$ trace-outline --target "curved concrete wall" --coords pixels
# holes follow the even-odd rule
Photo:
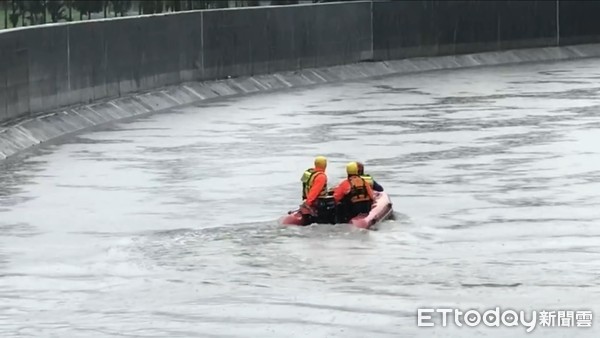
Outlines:
[[[43,26],[0,31],[0,121],[26,114],[42,112],[64,106],[84,103],[192,80],[204,80],[235,76],[270,73],[278,71],[358,62],[371,47],[371,5],[368,1],[342,4],[331,4],[288,6],[198,11]]]
[[[547,46],[600,41],[599,2],[577,1],[393,1],[359,1],[347,3],[200,11],[34,27],[0,32],[0,160],[29,147],[62,135],[111,121],[216,97],[408,72],[450,68],[600,56],[600,45],[524,50],[424,59],[361,63],[357,62],[497,50],[528,46]],[[209,82],[231,76],[238,79]],[[139,93],[161,88],[151,93]],[[326,67],[347,64],[351,66]]]
[[[600,1],[555,0],[530,1],[385,1],[375,2],[372,15],[373,27],[373,51],[376,59],[393,59],[420,56],[432,56],[481,52],[495,50],[538,47],[600,42]]]
[[[122,98],[66,109],[36,117],[24,119],[0,130],[0,161],[21,151],[52,139],[113,121],[147,114],[200,101],[236,95],[241,95],[336,82],[357,80],[373,77],[446,69],[519,63],[563,60],[594,57],[600,57],[600,43],[574,46],[538,48],[427,58],[420,58],[352,64],[322,68],[301,70],[215,81],[192,82],[160,89],[149,93],[135,94]]]

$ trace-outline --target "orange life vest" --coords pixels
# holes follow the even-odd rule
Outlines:
[[[356,203],[368,201],[372,201],[372,200],[368,193],[366,185],[368,184],[364,179],[359,176],[352,176],[347,179],[350,183],[351,187],[350,191],[346,197],[352,203]]]

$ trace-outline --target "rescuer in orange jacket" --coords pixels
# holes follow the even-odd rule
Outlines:
[[[333,195],[336,207],[338,223],[346,223],[354,217],[362,213],[369,213],[371,209],[374,198],[373,190],[369,183],[359,175],[358,166],[356,162],[351,162],[346,165],[347,179],[342,181],[334,190]]]
[[[327,197],[327,176],[325,172],[327,167],[327,159],[323,156],[317,156],[314,161],[314,168],[306,169],[301,178],[302,186],[302,196],[303,202],[300,208],[300,212],[305,216],[309,216],[317,217],[320,207],[317,199]]]

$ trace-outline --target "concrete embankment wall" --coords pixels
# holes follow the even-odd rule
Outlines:
[[[272,73],[284,70],[318,67],[357,62],[364,58],[363,53],[371,49],[371,5],[367,2],[339,4],[264,7],[241,9],[211,10],[53,25],[0,31],[0,86],[0,121],[26,114],[42,112],[60,107],[122,96],[126,94],[194,80],[207,80],[235,76]]]
[[[600,42],[600,1],[582,1],[570,0],[550,1],[385,1],[375,2],[372,11],[374,58],[380,60],[483,52],[487,51],[552,46]]]
[[[0,124],[0,160],[32,146],[65,134],[108,122],[216,97],[359,79],[375,76],[451,68],[568,59],[600,56],[600,45],[515,50],[456,56],[451,55],[531,46],[536,47],[600,41],[599,2],[575,1],[491,1],[487,2],[459,1],[376,1],[329,4],[202,11],[34,27],[0,32]],[[374,60],[402,60],[359,63]],[[432,58],[402,59],[422,56]],[[230,76],[235,79],[221,80]]]
[[[375,77],[438,70],[532,62],[552,61],[594,57],[600,57],[600,44],[588,44],[564,47],[553,47],[492,52],[473,54],[362,63],[294,71],[279,72],[274,74],[261,75],[222,80],[201,82],[190,82],[153,91],[57,111],[46,115],[25,119],[0,129],[0,160],[41,143],[58,137],[117,120],[138,116],[200,101],[230,96],[295,88],[336,82],[357,80]]]

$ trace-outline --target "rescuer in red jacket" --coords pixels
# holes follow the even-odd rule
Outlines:
[[[357,162],[351,162],[346,165],[347,179],[342,181],[334,190],[333,196],[336,206],[338,223],[346,223],[354,217],[362,213],[369,213],[371,209],[374,198],[373,190],[370,184],[359,175],[359,170]]]
[[[306,169],[301,178],[302,186],[302,196],[303,202],[300,208],[301,213],[305,216],[311,215],[311,216],[316,217],[319,209],[318,199],[327,197],[327,176],[325,172],[327,167],[327,159],[323,156],[317,156],[314,161],[314,168]]]

